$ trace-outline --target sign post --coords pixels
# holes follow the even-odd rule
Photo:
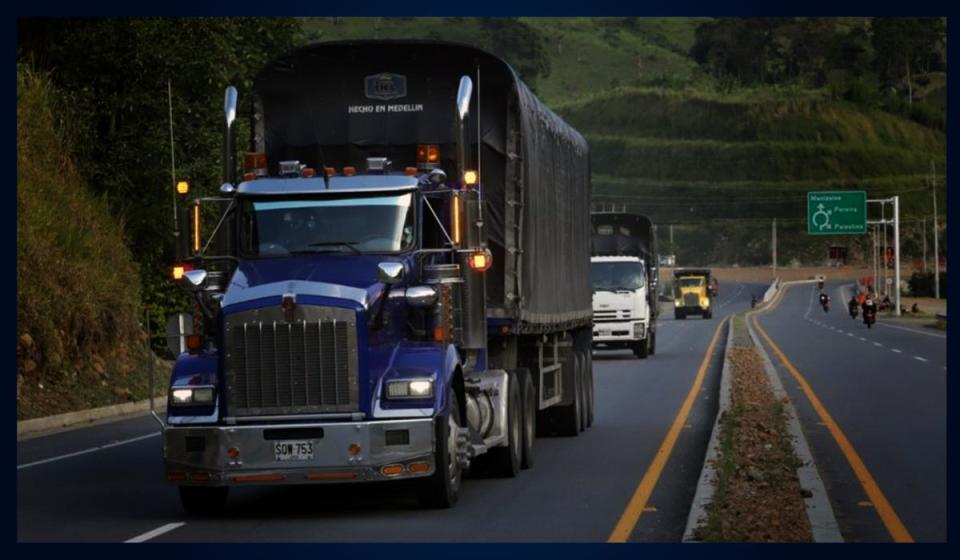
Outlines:
[[[862,234],[866,233],[866,206],[867,200],[865,191],[822,191],[820,192],[807,192],[807,217],[808,235],[833,235]]]

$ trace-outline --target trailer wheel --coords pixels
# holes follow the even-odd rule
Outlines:
[[[488,452],[490,473],[495,476],[509,478],[516,477],[521,468],[523,452],[524,429],[523,400],[521,394],[521,385],[522,379],[516,370],[508,370],[507,437],[507,446],[493,448]]]
[[[573,370],[572,381],[569,387],[564,387],[564,389],[573,391],[573,397],[569,405],[555,406],[552,410],[552,414],[554,426],[560,436],[575,437],[580,433],[581,417],[580,409],[582,402],[580,377],[581,373],[579,362],[576,358],[576,354],[572,354],[572,358],[569,362]]]
[[[209,515],[221,512],[224,508],[226,504],[230,488],[225,486],[217,487],[179,486],[179,493],[182,506],[187,513],[197,515]]]
[[[417,492],[421,504],[425,507],[439,509],[450,508],[457,504],[462,476],[462,472],[456,455],[457,451],[456,432],[455,428],[461,426],[459,403],[453,387],[449,386],[447,390],[448,410],[446,416],[438,417],[435,423],[435,435],[437,443],[437,447],[434,458],[436,467],[433,475],[421,482]]]
[[[586,382],[587,392],[586,405],[587,403],[587,427],[592,427],[594,420],[594,380],[592,364],[592,352],[586,352],[586,367],[585,371],[587,380]]]
[[[712,309],[707,311],[703,313],[703,318],[706,319],[711,319],[713,315],[712,313]]]
[[[536,421],[538,406],[538,397],[536,388],[533,382],[531,372],[527,369],[519,369],[518,372],[522,380],[523,420],[523,434],[522,457],[521,468],[528,469],[532,467],[534,463],[534,444],[536,437]]]
[[[678,320],[685,319],[685,317],[684,313],[678,310],[675,310],[674,315],[675,315],[675,319]]]
[[[651,329],[649,334],[650,338],[650,345],[649,354],[654,356],[656,348],[656,331]]]

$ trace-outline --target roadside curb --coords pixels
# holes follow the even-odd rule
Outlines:
[[[730,377],[730,353],[733,346],[733,319],[727,321],[727,334],[724,351],[724,356],[721,373],[717,414],[712,429],[704,461],[682,539],[682,542],[701,542],[694,539],[694,531],[706,517],[706,507],[712,500],[714,492],[713,482],[716,477],[716,470],[715,465],[719,448],[719,425],[729,406],[731,392]]]
[[[100,420],[140,413],[149,412],[151,399],[146,399],[141,401],[124,403],[97,408],[71,412],[45,417],[31,419],[17,422],[17,440],[39,435],[49,431],[67,428],[74,428]],[[155,410],[160,413],[166,409],[166,404],[162,398],[154,398]]]
[[[755,312],[749,312],[744,315],[749,334],[764,364],[764,368],[776,398],[784,403],[784,410],[788,430],[793,443],[793,449],[802,464],[796,471],[801,487],[810,492],[810,497],[804,497],[805,508],[811,527],[814,543],[836,543],[844,541],[824,484],[820,476],[810,449],[799,422],[798,416],[792,401],[784,389],[778,374],[763,345],[750,322]],[[787,290],[781,290],[779,295]]]

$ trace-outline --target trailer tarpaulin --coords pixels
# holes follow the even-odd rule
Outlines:
[[[279,161],[296,159],[313,167],[352,165],[362,170],[367,157],[387,156],[398,170],[415,163],[418,144],[438,144],[441,152],[440,166],[450,174],[454,168],[455,95],[461,75],[468,75],[475,82],[468,123],[468,167],[476,168],[478,154],[486,236],[494,257],[494,266],[487,272],[487,296],[490,315],[522,321],[524,330],[548,330],[557,326],[589,324],[592,314],[589,262],[590,252],[590,177],[588,145],[581,135],[541,103],[504,61],[477,48],[454,43],[409,40],[343,41],[311,44],[269,63],[256,78],[252,149],[265,152],[272,167]],[[481,149],[477,149],[478,127]]]

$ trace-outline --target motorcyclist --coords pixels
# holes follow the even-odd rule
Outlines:
[[[859,310],[860,304],[856,295],[853,295],[848,303],[848,307],[851,318],[856,318]]]
[[[875,322],[877,310],[877,306],[873,299],[868,296],[865,300],[862,306],[863,313],[864,317],[864,323],[869,327]]]
[[[755,308],[756,305],[758,300],[757,296],[754,293],[751,298],[751,308]]]
[[[820,303],[822,307],[823,307],[825,312],[827,312],[829,308],[829,296],[825,293],[821,292],[819,298]]]

